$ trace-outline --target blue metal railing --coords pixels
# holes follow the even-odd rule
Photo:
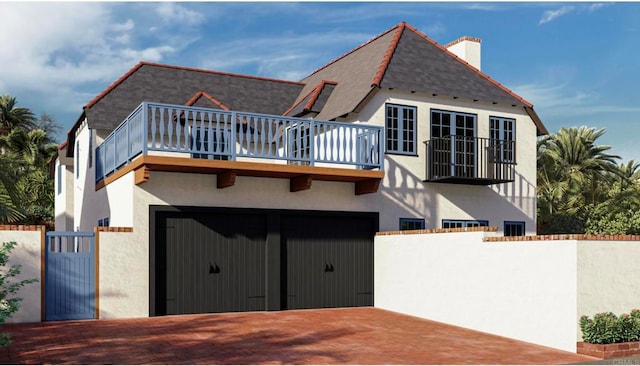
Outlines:
[[[382,127],[355,123],[345,123],[213,109],[155,103],[143,102],[96,148],[96,183],[112,174],[140,154],[147,155],[150,151],[169,153],[188,158],[221,159],[235,161],[238,157],[283,160],[291,164],[315,165],[321,163],[351,165],[359,169],[383,169],[384,140]]]

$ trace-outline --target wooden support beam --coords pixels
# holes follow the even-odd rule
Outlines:
[[[311,188],[312,180],[313,180],[311,175],[297,175],[299,176],[292,177],[290,180],[290,192],[299,192],[297,191],[307,190]]]
[[[150,171],[148,167],[143,165],[138,168],[134,171],[135,178],[134,179],[136,185],[139,185],[144,183],[148,181],[150,177]]]
[[[372,193],[377,193],[381,179],[379,178],[372,178],[364,180],[355,182],[355,194],[360,195]]]
[[[222,189],[222,188],[226,188],[234,185],[235,183],[237,172],[234,170],[227,170],[217,174],[217,188]]]

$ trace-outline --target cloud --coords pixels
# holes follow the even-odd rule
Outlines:
[[[513,88],[514,92],[534,104],[534,108],[539,111],[543,111],[549,116],[566,118],[591,116],[606,113],[610,114],[621,113],[640,113],[640,106],[626,105],[615,105],[607,103],[603,103],[600,95],[592,92],[570,89],[569,84],[525,84]]]
[[[591,12],[595,11],[608,5],[610,4],[600,3],[595,3],[590,5],[589,5],[587,9]]]
[[[568,13],[572,12],[575,8],[574,6],[564,6],[556,10],[549,10],[545,11],[542,18],[540,19],[539,24],[544,24],[552,21],[559,17]]]
[[[168,2],[164,2],[157,5],[155,11],[161,18],[164,22],[173,22],[185,25],[196,25],[200,24],[205,20],[205,16],[200,12],[190,10],[179,4]]]
[[[318,67],[328,62],[327,55],[341,55],[372,38],[371,34],[356,32],[352,33],[341,31],[331,31],[324,33],[293,34],[278,36],[243,38],[217,43],[207,50],[208,58],[201,57],[204,61],[197,67],[240,72],[241,70],[254,69],[258,75],[293,80],[299,80]]]
[[[141,60],[160,62],[173,55],[197,40],[198,36],[188,31],[176,32],[175,28],[185,29],[184,24],[194,24],[203,20],[204,16],[190,12],[178,5],[89,3],[0,3],[0,12],[3,16],[3,29],[10,29],[10,32],[0,32],[0,65],[0,94],[9,93],[17,97],[21,105],[28,106],[36,113],[56,111],[63,116],[61,123],[69,123],[69,115],[79,113],[82,106],[98,92]],[[158,8],[159,13],[175,11],[175,18],[165,20],[160,16],[147,16],[153,8]],[[152,24],[159,28],[153,35],[144,31]]]

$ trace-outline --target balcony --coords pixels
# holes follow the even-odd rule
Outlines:
[[[166,171],[211,174],[217,174],[217,188],[224,188],[234,185],[236,176],[249,176],[283,178],[289,178],[291,192],[309,189],[313,180],[354,182],[356,194],[375,193],[383,176],[383,127],[354,123],[343,123],[223,110],[143,102],[96,148],[96,190],[130,171],[135,171],[135,183],[141,184],[149,180],[151,171]]]
[[[510,141],[473,137],[451,135],[426,141],[426,168],[427,176],[426,181],[437,183],[442,183],[476,185],[489,185],[515,181],[515,141]]]

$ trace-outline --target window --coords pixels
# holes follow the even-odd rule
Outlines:
[[[494,117],[490,117],[490,146],[493,152],[495,162],[510,163],[515,162],[515,120],[506,118]]]
[[[109,227],[109,217],[104,217],[106,218],[100,219],[98,221],[98,226],[101,227]]]
[[[80,150],[80,142],[78,141],[76,141],[75,158],[76,158],[75,165],[75,176],[77,180],[79,178],[80,162],[79,164]]]
[[[477,172],[477,164],[478,156],[477,151],[476,126],[477,116],[473,114],[436,110],[431,110],[431,153],[434,158],[432,165],[432,169],[435,176],[475,177]]]
[[[423,219],[411,218],[400,218],[400,223],[399,227],[401,231],[406,230],[418,230],[425,229],[425,220]]]
[[[504,224],[504,236],[524,236],[525,234],[525,223],[523,222],[509,221],[505,221]]]
[[[56,175],[57,193],[58,195],[62,193],[62,166],[61,164],[57,164],[56,169]]]
[[[442,221],[442,228],[446,229],[449,228],[456,228],[473,227],[488,226],[488,220],[453,220],[447,219]]]
[[[386,135],[387,139],[386,150],[390,153],[409,154],[414,155],[417,153],[416,142],[417,126],[416,122],[417,118],[417,114],[416,107],[398,105],[390,104],[386,104],[385,108],[386,130]]]
[[[89,129],[89,135],[88,162],[88,167],[91,168],[92,168],[93,153],[92,148],[93,150],[93,135],[91,129]]]

